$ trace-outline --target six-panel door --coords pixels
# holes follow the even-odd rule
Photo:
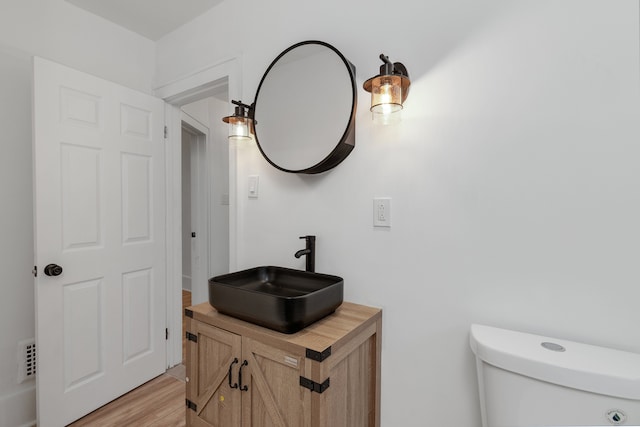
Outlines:
[[[36,342],[38,353],[37,391],[38,423],[41,427],[66,425],[162,373],[166,370],[165,176],[164,105],[162,100],[40,58],[34,58],[34,162],[36,266]],[[55,271],[45,267],[54,264],[61,267]]]

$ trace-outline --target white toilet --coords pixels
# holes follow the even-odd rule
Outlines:
[[[626,352],[563,340],[479,325],[471,325],[470,344],[476,358],[483,427],[566,426],[608,426],[613,425],[640,426],[640,354]]]

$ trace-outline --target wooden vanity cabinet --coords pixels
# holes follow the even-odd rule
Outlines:
[[[294,334],[283,334],[242,321],[219,313],[207,303],[187,308],[187,381],[186,386],[187,426],[228,427],[339,427],[380,426],[380,367],[382,314],[380,309],[344,302],[333,314]]]

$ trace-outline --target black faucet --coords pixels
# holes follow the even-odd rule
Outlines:
[[[305,249],[298,250],[294,255],[297,259],[304,255],[306,256],[306,271],[313,272],[315,271],[315,242],[316,236],[309,235],[300,237],[300,239],[306,239],[306,245]]]

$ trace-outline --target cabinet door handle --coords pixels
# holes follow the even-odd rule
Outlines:
[[[238,388],[238,384],[236,383],[232,385],[232,369],[234,364],[238,363],[238,359],[236,358],[234,358],[234,359],[231,363],[228,370],[228,384],[231,389]]]
[[[243,367],[248,365],[248,364],[247,360],[244,360],[242,364],[240,366],[238,375],[239,379],[239,387],[241,391],[247,391],[249,386],[245,385],[243,387],[242,382],[242,369]]]

